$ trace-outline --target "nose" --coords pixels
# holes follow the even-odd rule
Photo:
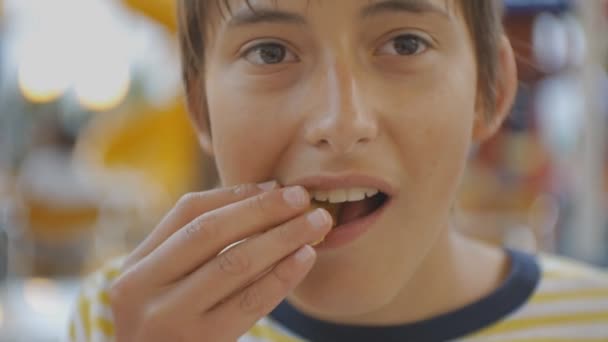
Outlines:
[[[306,138],[308,143],[320,149],[328,150],[337,154],[349,154],[375,140],[378,134],[378,121],[367,107],[351,71],[347,68],[334,65],[329,67],[326,74],[322,77],[321,86],[315,91],[317,99],[321,100],[321,105],[317,107],[318,111],[309,122],[306,132]]]

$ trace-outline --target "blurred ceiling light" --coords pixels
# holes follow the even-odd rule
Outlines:
[[[74,88],[78,99],[82,106],[93,111],[105,111],[113,109],[122,103],[126,97],[130,88],[131,82],[129,63],[127,59],[114,58],[114,60],[97,57],[95,64],[89,65],[86,69],[79,72],[74,84]]]
[[[64,304],[63,302],[57,286],[53,281],[43,278],[32,278],[24,284],[23,292],[24,300],[35,313],[46,316],[56,315],[58,308],[61,308]]]
[[[534,104],[536,109],[540,135],[541,138],[552,154],[557,160],[568,160],[575,152],[581,136],[584,123],[584,115],[580,114],[584,112],[584,96],[580,82],[576,78],[565,76],[556,76],[551,78],[546,79],[539,84],[538,93]]]
[[[56,0],[52,1],[40,0],[23,0],[22,8],[26,18],[18,54],[18,80],[20,89],[26,99],[35,103],[46,103],[57,99],[69,89],[73,89],[80,104],[87,109],[95,111],[105,111],[114,108],[124,100],[130,87],[130,49],[132,38],[125,31],[113,14],[120,13],[118,8],[113,8],[106,0]]]
[[[533,51],[539,66],[544,72],[554,72],[561,69],[566,65],[568,58],[568,36],[566,28],[561,19],[550,13],[541,13],[535,20],[533,26]]]
[[[53,54],[48,52],[36,51],[42,49],[33,49],[23,55],[18,67],[18,82],[20,90],[25,98],[30,101],[36,103],[43,103],[50,102],[60,97],[67,89],[70,83],[70,75],[66,67],[65,62],[59,54]]]
[[[587,38],[581,23],[579,19],[573,15],[566,15],[563,19],[564,25],[566,29],[568,37],[569,64],[576,67],[579,67],[583,65],[587,56]]]
[[[72,75],[71,67],[73,58],[71,54],[73,42],[70,32],[73,32],[73,27],[69,27],[65,19],[61,20],[59,16],[62,10],[66,9],[65,1],[55,1],[51,2],[39,0],[30,4],[32,11],[30,21],[25,21],[19,36],[17,58],[18,83],[20,90],[26,99],[35,103],[44,103],[54,101],[65,93],[70,86]]]

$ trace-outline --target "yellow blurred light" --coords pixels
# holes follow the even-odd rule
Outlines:
[[[18,82],[20,90],[25,98],[30,101],[36,103],[43,103],[50,102],[58,98],[65,92],[69,85],[70,81],[70,76],[65,69],[57,65],[62,63],[60,61],[43,55],[32,54],[23,58],[18,67]]]
[[[177,27],[175,13],[176,2],[172,0],[157,0],[153,1],[147,0],[123,0],[127,5],[142,12],[162,24],[170,30],[175,31]]]
[[[75,81],[74,88],[77,96],[82,106],[90,110],[97,111],[106,111],[114,108],[124,101],[130,88],[131,82],[128,61],[117,61],[114,63],[105,63],[105,65],[97,65],[88,69]]]
[[[1,304],[0,305],[0,330],[2,330],[4,323],[4,310]]]

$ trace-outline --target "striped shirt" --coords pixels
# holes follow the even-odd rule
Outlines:
[[[511,250],[506,250],[511,259],[511,271],[504,283],[492,293],[476,302],[455,311],[420,322],[400,325],[376,327],[333,324],[304,315],[284,301],[270,315],[259,320],[238,342],[294,342],[311,341],[315,342],[400,341],[481,341],[485,342],[500,341],[520,342],[533,341],[557,342],[562,341],[608,341],[608,273],[590,267],[564,258],[546,255],[534,256]],[[114,329],[107,291],[109,284],[118,276],[121,260],[115,260],[87,279],[83,286],[70,323],[70,336],[72,341],[102,342],[113,341]]]

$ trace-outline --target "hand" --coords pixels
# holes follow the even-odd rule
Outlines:
[[[185,195],[127,259],[121,274],[109,289],[117,342],[194,341],[234,341],[244,334],[261,318],[271,312],[304,277],[312,267],[316,256],[314,249],[309,244],[319,240],[328,233],[332,224],[331,216],[324,209],[310,210],[310,196],[303,187],[277,188],[276,183],[267,183],[261,186],[246,185]]]

